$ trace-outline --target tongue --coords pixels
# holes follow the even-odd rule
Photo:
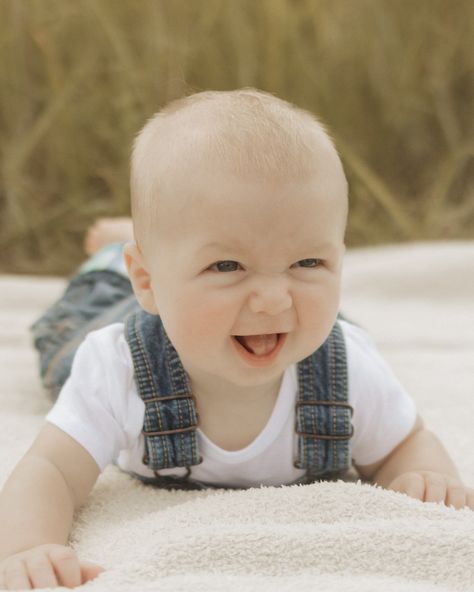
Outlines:
[[[277,334],[270,334],[268,335],[253,335],[243,336],[240,338],[244,346],[250,351],[256,355],[262,356],[267,354],[274,350],[276,346],[278,339]]]

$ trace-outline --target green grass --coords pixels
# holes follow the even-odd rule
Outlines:
[[[344,162],[351,189],[351,212],[347,237],[349,246],[424,239],[474,237],[474,143],[472,107],[474,96],[474,2],[468,0],[199,0],[0,0],[0,269],[5,272],[69,274],[82,258],[82,236],[95,216],[128,214],[128,159],[132,139],[147,118],[168,100],[199,90],[254,86],[274,93],[316,113],[328,124]]]

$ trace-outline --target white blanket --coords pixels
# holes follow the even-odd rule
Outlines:
[[[330,483],[240,491],[168,492],[147,487],[110,466],[100,478],[84,509],[77,515],[71,541],[81,556],[103,565],[107,570],[84,589],[115,592],[170,591],[306,591],[421,592],[474,590],[474,512],[419,502],[403,495],[359,483]],[[428,428],[438,434],[458,466],[464,481],[474,488],[474,242],[417,244],[354,250],[347,253],[342,310],[370,331],[391,365],[414,398]],[[31,443],[50,404],[40,387],[36,360],[26,327],[60,294],[65,282],[60,279],[0,276],[0,484]]]

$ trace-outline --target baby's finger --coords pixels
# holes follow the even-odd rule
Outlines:
[[[448,485],[445,503],[448,506],[454,506],[455,509],[460,509],[466,506],[467,494],[466,489],[463,485],[456,481],[449,481]]]
[[[28,590],[32,589],[29,577],[28,577],[25,565],[20,559],[11,561],[6,565],[4,573],[5,587],[8,590]]]
[[[59,582],[61,585],[72,588],[81,585],[82,581],[81,575],[81,571],[78,558],[73,550],[66,547],[57,547],[49,551],[49,557],[54,569]]]
[[[431,473],[429,474],[425,474],[425,495],[424,502],[445,502],[447,490],[447,485],[445,477],[439,474],[435,473]]]
[[[86,583],[86,582],[95,578],[101,573],[106,570],[104,568],[96,564],[89,562],[83,561],[81,563],[81,567],[82,583]]]
[[[413,498],[423,501],[425,490],[425,482],[423,476],[417,473],[406,473],[398,477],[390,484],[390,488],[397,492],[404,493]]]
[[[44,553],[37,553],[32,556],[25,557],[26,568],[33,588],[49,588],[58,586],[58,582],[52,565],[49,560],[48,556]]]

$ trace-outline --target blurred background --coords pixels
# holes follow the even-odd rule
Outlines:
[[[0,272],[39,274],[70,274],[83,258],[82,242],[85,230],[96,217],[129,214],[128,162],[132,140],[147,118],[171,99],[205,89],[223,90],[251,86],[269,91],[315,113],[326,123],[342,157],[350,185],[351,208],[347,238],[348,246],[431,239],[474,238],[474,50],[474,4],[473,0],[147,0],[0,0]]]

